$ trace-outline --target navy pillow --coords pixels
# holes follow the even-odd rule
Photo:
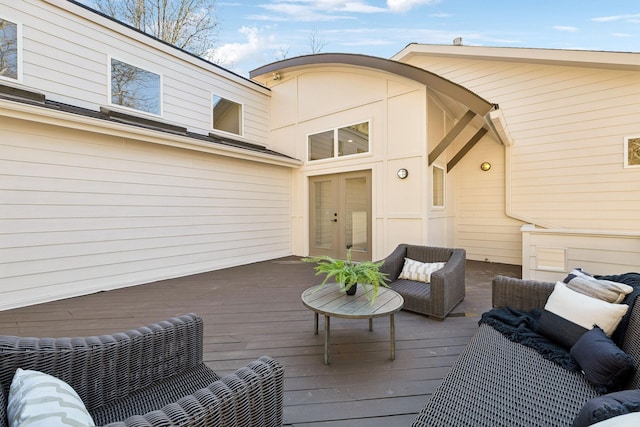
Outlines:
[[[607,419],[633,412],[640,412],[640,389],[615,392],[595,398],[586,402],[579,413],[574,420],[572,427],[585,427]]]
[[[541,335],[555,342],[568,350],[589,330],[560,316],[547,310],[543,310],[536,324],[536,332]]]
[[[599,327],[595,327],[583,335],[570,350],[570,354],[576,361],[583,371],[587,380],[591,382],[600,393],[604,393],[619,390],[631,377],[635,370],[634,358],[622,351]]]

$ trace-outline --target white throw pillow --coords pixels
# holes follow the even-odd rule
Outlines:
[[[77,427],[96,426],[81,399],[72,387],[60,379],[44,373],[32,370],[23,370],[18,368],[15,374],[10,387],[7,410],[10,427],[18,426],[41,427],[73,426]]]
[[[628,305],[624,304],[615,304],[606,302],[577,292],[570,289],[562,282],[557,282],[552,293],[548,299],[544,308],[551,312],[583,327],[590,330],[594,325],[598,325],[609,337],[613,333],[621,320],[628,310]]]
[[[430,278],[432,273],[444,267],[446,263],[445,262],[427,263],[423,263],[406,257],[403,268],[399,276],[400,279],[404,279],[428,283],[430,283]]]
[[[614,417],[591,425],[591,427],[636,427],[640,425],[640,412],[633,412]]]

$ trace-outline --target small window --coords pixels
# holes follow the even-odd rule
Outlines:
[[[432,207],[437,208],[443,208],[445,200],[445,173],[443,168],[434,165],[432,171],[433,169],[432,186]]]
[[[343,127],[310,135],[308,137],[308,161],[331,158],[347,156],[369,152],[369,121],[357,124]]]
[[[19,33],[20,29],[19,24],[0,18],[0,77],[8,79],[19,80],[20,52],[19,46],[20,40]]]
[[[212,108],[212,125],[213,129],[238,135],[242,135],[243,129],[242,122],[243,113],[242,104],[226,99],[216,95],[213,95]]]
[[[157,115],[161,115],[161,80],[160,75],[126,63],[115,59],[111,59],[111,102],[112,104]]]
[[[635,136],[633,137],[625,137],[624,141],[625,145],[625,167],[640,167],[640,136]]]

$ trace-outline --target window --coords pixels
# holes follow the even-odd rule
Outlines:
[[[157,115],[161,115],[161,80],[160,75],[126,63],[115,59],[111,59],[111,77],[110,81],[111,85],[111,102],[112,104]]]
[[[17,80],[19,79],[20,53],[19,45],[20,41],[19,33],[20,29],[19,25],[13,22],[0,18],[0,77],[4,78]]]
[[[625,153],[625,167],[640,167],[640,136],[635,136],[633,137],[625,137],[624,141],[625,147],[624,151]]]
[[[243,109],[241,104],[235,102],[213,94],[212,109],[212,125],[213,129],[238,135],[242,135],[243,129],[242,123],[243,117]]]
[[[369,152],[369,122],[363,122],[361,123],[314,134],[308,136],[308,161],[347,156]]]
[[[445,182],[445,174],[444,169],[438,166],[434,165],[432,169],[432,207],[439,208],[444,208]]]

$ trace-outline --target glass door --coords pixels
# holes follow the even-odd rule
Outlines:
[[[347,250],[351,249],[353,259],[358,261],[371,260],[371,171],[362,171],[353,173],[319,176],[310,178],[310,256],[325,255],[341,259],[347,259]]]

